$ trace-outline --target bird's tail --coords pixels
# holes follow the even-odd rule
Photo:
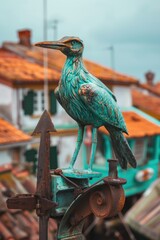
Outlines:
[[[116,156],[116,157],[119,161],[120,166],[124,169],[127,169],[127,163],[129,162],[130,165],[134,168],[136,168],[137,165],[136,160],[129,146],[127,141],[123,135],[123,133],[119,130],[115,128],[109,127],[107,125],[106,129],[109,131],[111,139],[113,145],[113,149]]]

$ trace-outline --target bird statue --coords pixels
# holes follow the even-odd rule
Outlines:
[[[68,57],[63,68],[61,78],[58,86],[55,90],[55,95],[57,100],[66,111],[78,124],[78,133],[75,151],[74,152],[69,167],[72,170],[77,157],[83,140],[84,128],[87,124],[92,126],[92,143],[90,161],[88,169],[91,170],[96,150],[97,140],[97,129],[103,125],[109,132],[115,155],[118,160],[120,165],[123,169],[127,169],[127,165],[128,161],[132,167],[136,168],[136,160],[123,134],[124,133],[128,134],[126,126],[121,112],[117,104],[116,96],[98,79],[88,72],[83,63],[82,58],[83,49],[84,49],[83,41],[77,37],[64,37],[58,41],[47,41],[36,43],[35,46],[59,50]]]

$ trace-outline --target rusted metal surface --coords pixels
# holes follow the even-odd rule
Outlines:
[[[124,191],[122,185],[125,181],[124,179],[119,181],[114,181],[119,179],[117,173],[117,161],[113,160],[114,161],[110,160],[109,163],[110,166],[109,177],[104,178],[101,184],[95,184],[90,187],[83,190],[83,191],[75,200],[70,206],[62,219],[60,226],[59,225],[58,239],[71,239],[67,237],[72,236],[77,234],[81,234],[82,232],[84,221],[92,212],[96,216],[102,218],[115,216],[119,212],[121,211],[124,205],[125,199]]]
[[[66,213],[63,218],[59,227],[58,239],[66,239],[63,237],[71,236],[82,233],[82,232],[84,221],[89,215],[93,213],[95,216],[104,218],[105,217],[110,217],[115,215],[120,211],[121,211],[124,204],[124,199],[125,201],[123,190],[121,186],[117,187],[111,186],[108,184],[103,183],[89,188],[81,194],[78,197],[68,209]]]
[[[37,214],[39,217],[39,239],[42,240],[47,240],[48,238],[48,222],[50,214],[50,210],[56,206],[56,203],[52,202],[51,188],[50,165],[49,155],[50,147],[50,132],[54,132],[56,131],[53,124],[47,111],[44,111],[32,135],[41,134],[41,135],[38,160],[37,181],[37,186],[35,194],[20,194],[8,199],[7,204],[8,208],[27,210],[31,210],[35,209]]]
[[[50,147],[50,132],[56,132],[56,131],[52,122],[49,115],[46,110],[41,117],[33,133],[31,134],[34,135],[41,134],[40,144],[39,151],[38,160],[37,179],[37,186],[36,195],[38,196],[48,198],[46,199],[51,199],[50,177],[50,162],[49,158],[50,154],[49,155]]]
[[[108,160],[109,164],[109,176],[106,177],[102,180],[106,183],[108,183],[112,185],[113,186],[117,186],[122,185],[126,183],[126,179],[120,178],[118,176],[117,170],[118,160],[114,159],[110,159]]]
[[[36,204],[37,202],[35,196],[31,194],[19,194],[13,197],[8,199],[7,202],[7,207],[10,209],[17,209],[28,210],[32,210],[36,209]]]
[[[91,194],[89,201],[90,207],[95,216],[102,218],[108,217],[110,214],[112,206],[113,205],[112,202],[113,201],[111,191],[109,187],[107,188],[102,191],[102,190],[95,191],[95,192]]]
[[[84,221],[92,212],[96,216],[102,218],[115,216],[123,207],[125,199],[124,192],[122,186],[126,180],[118,178],[117,169],[117,160],[109,160],[109,176],[105,178],[93,185],[89,187],[89,178],[94,176],[94,172],[79,171],[79,175],[72,173],[70,178],[70,171],[68,176],[66,176],[66,172],[61,169],[57,169],[50,173],[50,163],[49,159],[50,143],[50,132],[56,132],[47,112],[45,111],[42,116],[35,129],[32,135],[41,134],[38,162],[37,181],[37,185],[35,194],[20,194],[8,199],[7,204],[9,208],[18,209],[36,210],[36,212],[39,217],[39,240],[48,240],[48,222],[51,212],[54,212],[57,204],[55,202],[60,202],[53,200],[54,194],[57,194],[51,188],[51,174],[53,174],[55,178],[62,179],[59,183],[65,182],[65,191],[69,190],[68,202],[67,209],[60,224],[58,234],[58,239],[69,240],[80,240],[84,239],[82,232]],[[64,204],[64,195],[62,194],[59,200]],[[61,184],[60,188],[62,193],[64,192]],[[58,190],[57,195],[60,194],[60,190]],[[51,193],[51,192],[53,192],[53,197]]]

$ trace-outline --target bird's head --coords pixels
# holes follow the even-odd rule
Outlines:
[[[82,40],[77,37],[63,37],[63,38],[57,41],[49,41],[39,42],[34,45],[36,46],[46,48],[54,49],[59,50],[64,54],[68,56],[78,56],[82,55],[83,49],[84,48]]]

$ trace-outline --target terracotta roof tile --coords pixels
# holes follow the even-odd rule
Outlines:
[[[139,84],[141,85],[139,86],[143,89],[146,89],[147,90],[151,93],[155,95],[160,97],[160,82],[156,83],[152,85],[150,85],[146,83]]]
[[[8,228],[0,221],[0,233],[2,233],[2,236],[0,236],[1,238],[3,236],[4,239],[7,239],[14,240],[14,238],[12,234],[9,230],[10,229],[6,229]]]
[[[0,52],[0,82],[2,78],[3,79],[10,82],[32,82],[32,83],[41,81],[40,82],[44,81],[44,71],[43,66],[41,66],[35,63],[32,63],[16,55],[11,52],[1,49]],[[60,75],[58,71],[51,69],[48,68],[47,75],[48,73],[48,81],[52,81],[59,80]]]
[[[132,97],[133,105],[138,108],[147,113],[160,120],[160,98],[152,95],[150,94],[146,94],[142,92],[144,91],[136,90],[132,90]]]
[[[99,78],[104,82],[110,84],[136,84],[139,82],[136,78],[125,75],[108,68],[101,65],[88,60],[84,60],[84,63],[89,72],[90,72],[98,78]],[[7,43],[7,42],[3,44],[4,48],[12,50],[12,51],[26,59],[28,59],[42,65],[43,63],[43,49],[37,47],[33,47],[29,48],[15,43]],[[49,49],[48,51],[47,49],[48,55],[48,64],[49,68],[59,72],[60,73],[65,61],[65,57],[61,52],[55,51]]]
[[[0,119],[0,145],[10,144],[14,143],[18,143],[25,142],[31,140],[31,137],[20,130],[18,129],[10,123],[5,120],[1,118]]]
[[[141,197],[128,211],[125,215],[125,221],[132,229],[136,231],[139,235],[138,239],[159,240],[160,238],[160,225],[159,227],[160,219],[159,211],[160,205],[160,178],[157,178],[149,187],[146,191]]]
[[[111,69],[103,66],[94,62],[88,60],[84,60],[84,63],[88,71],[98,78],[106,82],[110,80],[113,84],[115,82],[131,84],[137,84],[138,82],[139,81],[135,78],[122,74]],[[48,50],[48,55],[49,67],[61,71],[62,68],[64,64],[64,62],[66,58],[61,52],[50,50]],[[40,63],[42,63],[43,59],[43,52],[38,48],[32,48],[32,50],[30,50],[26,51],[26,55],[29,57],[31,57],[38,61]]]
[[[148,136],[159,135],[160,133],[160,126],[157,125],[149,121],[138,114],[132,111],[128,111],[130,112],[123,112],[123,114],[127,127],[129,135],[124,135],[128,138],[136,138]],[[100,126],[99,131],[105,134],[108,134],[108,131],[104,128],[106,127],[101,127]]]
[[[2,235],[1,237],[4,239],[35,240],[39,240],[38,235],[39,227],[38,218],[35,212],[36,211],[28,212],[30,211],[12,210],[7,208],[6,203],[6,199],[11,196],[13,195],[13,190],[15,194],[19,193],[21,194],[30,192],[29,188],[28,191],[24,188],[23,187],[22,182],[25,181],[26,175],[21,174],[17,179],[16,175],[13,176],[12,172],[11,171],[9,172],[1,172],[0,175],[0,196],[1,210],[3,206],[3,212],[0,213],[0,232]],[[57,225],[56,223],[52,218],[49,222],[49,231],[48,240],[54,239],[55,232],[57,231]],[[28,181],[33,182],[35,185],[35,181],[33,181],[34,176],[29,175],[29,172],[27,177]]]

